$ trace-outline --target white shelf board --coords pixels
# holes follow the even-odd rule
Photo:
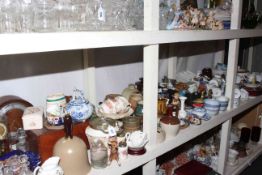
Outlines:
[[[239,161],[237,165],[235,166],[226,165],[225,169],[225,173],[223,174],[228,175],[237,175],[241,172],[247,167],[252,164],[253,161],[260,155],[261,155],[262,151],[262,145],[260,144],[256,146],[252,149],[252,153],[248,156],[244,158],[239,158]]]
[[[111,166],[109,166],[104,169],[92,169],[89,175],[97,175],[118,174],[122,174],[142,165],[167,152],[185,143],[194,138],[211,129],[229,119],[251,107],[258,104],[262,101],[262,96],[258,96],[258,97],[241,102],[240,106],[236,109],[233,109],[225,112],[213,117],[208,121],[203,121],[201,125],[197,126],[192,125],[185,129],[180,130],[177,136],[168,138],[163,142],[147,148],[147,152],[143,155],[139,156],[135,156],[127,155],[129,156],[127,160],[123,161],[121,166],[118,166],[116,162],[113,162]]]
[[[253,30],[222,30],[216,31],[206,30],[170,31],[111,31],[89,32],[80,32],[48,33],[20,33],[0,34],[0,55],[14,54],[29,53],[40,52],[53,51],[66,50],[85,49],[92,48],[115,47],[127,46],[144,45],[161,44],[165,43],[186,42],[194,41],[215,40],[231,39],[238,38],[257,37],[262,36],[262,30],[257,29]]]

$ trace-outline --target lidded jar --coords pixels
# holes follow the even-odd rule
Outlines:
[[[61,138],[55,143],[53,151],[54,156],[56,156],[60,157],[60,165],[64,171],[65,175],[72,175],[70,174],[79,175],[86,175],[90,170],[90,165],[88,159],[87,149],[86,145],[83,140],[76,136],[72,136],[72,128],[73,130],[72,120],[71,116],[67,114],[64,119],[64,123],[65,137]]]
[[[168,114],[160,119],[160,124],[161,128],[165,131],[167,137],[169,137],[176,136],[179,130],[180,126],[180,121],[177,116],[173,117],[173,105],[168,105],[167,113]]]
[[[132,94],[136,94],[139,93],[138,89],[135,88],[137,87],[133,84],[129,84],[128,87],[123,90],[121,94],[123,95],[121,96],[124,96],[128,101],[129,99]]]
[[[93,112],[93,105],[86,99],[85,98],[83,93],[81,90],[75,89],[74,92],[73,98],[67,103],[66,108],[66,112],[70,114],[74,122],[82,122],[91,117],[91,116]]]

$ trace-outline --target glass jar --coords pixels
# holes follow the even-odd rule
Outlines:
[[[61,31],[72,31],[74,30],[74,26],[73,9],[73,5],[71,1],[72,0],[58,0],[57,3],[56,9],[58,18],[58,30]]]
[[[89,16],[89,10],[88,1],[86,0],[73,0],[72,7],[72,13],[74,21],[74,22],[73,26],[74,30],[79,31],[83,31],[88,30],[88,21],[87,23]]]
[[[55,32],[58,28],[58,21],[55,7],[56,5],[56,1],[52,0],[36,0],[35,4],[34,23],[34,28],[35,32]]]
[[[15,132],[10,132],[8,135],[9,147],[10,151],[17,150],[17,146],[18,142],[17,133]]]
[[[108,152],[107,148],[102,141],[98,139],[94,139],[90,145],[91,161],[91,166],[95,168],[105,168],[107,166],[108,160]]]
[[[18,137],[17,149],[24,151],[27,151],[28,148],[26,140],[26,135],[25,130],[24,130],[21,128],[20,127],[17,131],[17,139]]]
[[[19,21],[19,14],[20,16],[19,8],[20,4],[18,0],[1,0],[0,3],[1,10],[0,13],[0,23],[1,29],[0,29],[2,33],[10,33],[19,32],[21,31],[21,27]]]
[[[32,32],[33,30],[33,22],[34,12],[32,0],[20,0],[20,18],[21,32],[28,33],[28,32]]]

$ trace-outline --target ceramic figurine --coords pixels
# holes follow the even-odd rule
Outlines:
[[[89,118],[90,118],[93,112],[93,106],[89,101],[84,98],[84,96],[83,92],[75,88],[73,97],[66,106],[66,112],[70,114],[72,118],[73,122],[80,122],[84,121]]]
[[[115,136],[111,137],[110,136],[108,144],[110,149],[109,163],[110,165],[113,160],[117,161],[118,165],[120,166],[119,158],[118,153],[118,146],[117,137]]]
[[[185,110],[185,102],[187,98],[187,97],[180,96],[179,98],[181,102],[181,108],[178,115],[178,118],[186,118],[187,114]]]
[[[199,23],[199,17],[200,11],[198,9],[194,8],[190,8],[190,12],[192,17],[191,22],[191,24],[194,26],[192,27],[197,27]]]
[[[180,107],[179,93],[177,92],[175,92],[173,97],[172,104],[174,106],[175,116],[178,117],[179,105]]]

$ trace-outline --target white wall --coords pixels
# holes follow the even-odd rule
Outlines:
[[[84,89],[83,80],[83,66],[82,51],[67,51],[65,52],[55,52],[35,54],[4,56],[0,56],[0,96],[7,95],[17,95],[29,101],[34,105],[38,105],[45,106],[45,102],[47,95],[53,94],[58,92],[62,92],[66,95],[71,95],[74,87],[81,89]],[[139,78],[143,76],[142,47],[121,47],[117,48],[95,49],[96,70],[96,88],[97,102],[102,101],[107,94],[112,93],[121,93],[123,89],[131,83],[135,83]],[[209,51],[206,48],[199,53],[195,49],[191,55],[187,45],[182,44],[176,48],[178,48],[177,52],[179,57],[183,57],[179,62],[180,71],[187,70],[194,72],[206,66],[212,66],[214,54],[212,53],[204,53]],[[165,48],[160,50],[160,56],[161,58],[159,66],[159,82],[167,73],[167,60],[167,56]],[[180,50],[184,50],[190,56],[185,60],[186,55]]]
[[[71,95],[74,87],[78,88],[83,89],[83,74],[81,70],[77,71],[73,71],[64,73],[58,73],[46,75],[41,75],[14,79],[10,80],[6,80],[0,81],[0,96],[9,95],[15,95],[20,97],[28,101],[36,106],[45,106],[45,101],[47,96],[51,94],[58,93],[63,93],[66,95]]]

